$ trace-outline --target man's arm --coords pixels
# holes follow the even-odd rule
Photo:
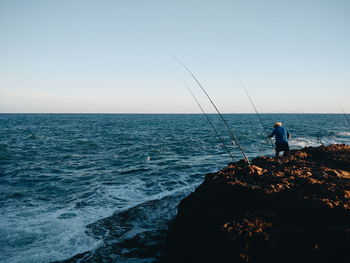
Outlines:
[[[269,138],[273,137],[276,133],[276,129],[273,129],[270,135],[268,135]]]

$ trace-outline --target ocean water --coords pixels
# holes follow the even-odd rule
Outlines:
[[[129,114],[0,114],[0,262],[13,263],[34,263],[60,261],[73,262],[155,262],[154,253],[139,253],[141,243],[145,252],[163,237],[167,224],[175,214],[178,202],[202,182],[205,174],[223,168],[231,160],[202,115],[198,114],[169,115],[163,114],[145,115]],[[294,149],[306,146],[318,146],[314,131],[318,132],[324,144],[341,143],[350,144],[350,127],[342,114],[262,114],[262,120],[270,132],[275,121],[282,121],[292,135],[289,146]],[[238,140],[249,157],[274,154],[273,148],[266,142],[264,133],[256,116],[252,114],[225,114],[224,117],[233,129]],[[242,158],[238,149],[231,143],[227,132],[216,115],[210,115],[237,160]],[[74,255],[85,253],[81,261]]]

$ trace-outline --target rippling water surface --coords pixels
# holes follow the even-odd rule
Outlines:
[[[202,115],[192,115],[62,114],[0,114],[0,258],[0,262],[40,263],[69,259],[68,262],[80,262],[72,256],[86,251],[84,262],[136,262],[155,261],[153,256],[134,254],[132,246],[125,246],[125,240],[138,240],[147,246],[147,235],[161,231],[175,214],[177,202],[201,183],[205,174],[221,168],[231,161]],[[266,127],[271,127],[275,121],[282,121],[292,134],[291,149],[319,145],[313,132],[317,131],[325,144],[338,143],[350,143],[350,128],[343,115],[329,114],[309,115],[291,114],[269,115],[261,115]],[[265,141],[263,131],[255,115],[245,114],[223,115],[232,127],[248,156],[273,155],[273,148]],[[216,115],[210,115],[223,135],[227,134]],[[232,144],[230,148],[238,161],[242,155]],[[230,143],[229,137],[225,136],[226,143]]]

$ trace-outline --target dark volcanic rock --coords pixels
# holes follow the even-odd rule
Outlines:
[[[206,175],[204,183],[178,205],[178,213],[169,230],[168,237],[168,262],[324,262],[350,262],[350,145],[332,145],[326,147],[322,146],[317,148],[308,147],[301,150],[293,150],[289,156],[278,162],[269,157],[254,158],[250,169],[241,161],[230,165],[219,172]]]

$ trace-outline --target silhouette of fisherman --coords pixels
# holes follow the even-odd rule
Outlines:
[[[270,138],[274,136],[275,136],[276,143],[275,141],[276,160],[279,156],[279,154],[282,150],[284,152],[283,155],[283,156],[287,156],[289,151],[289,147],[288,140],[290,138],[290,134],[287,129],[288,128],[282,127],[282,122],[276,122],[273,127],[274,127],[270,135],[267,136],[270,137]]]

